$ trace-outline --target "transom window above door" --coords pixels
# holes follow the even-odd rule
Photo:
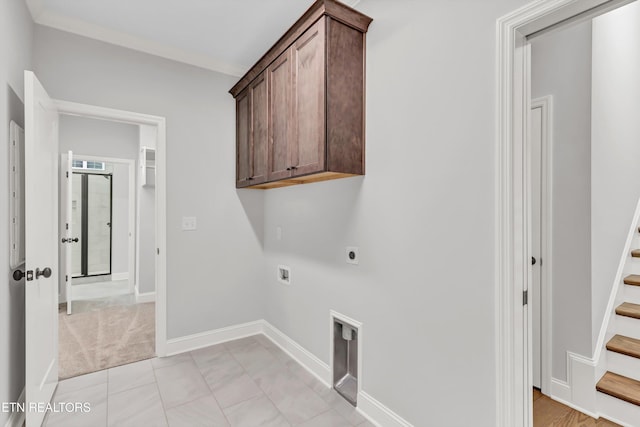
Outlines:
[[[72,165],[73,169],[94,170],[105,170],[105,163],[103,162],[94,161],[78,160],[73,160],[73,161]]]

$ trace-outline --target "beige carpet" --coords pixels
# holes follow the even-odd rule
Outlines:
[[[64,379],[153,357],[155,353],[155,303],[150,303],[121,306],[106,307],[98,310],[68,315],[64,313],[59,313],[59,378]]]

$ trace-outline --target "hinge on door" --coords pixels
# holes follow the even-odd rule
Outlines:
[[[68,275],[65,275],[65,282],[68,282]]]
[[[523,291],[523,306],[528,304],[528,290],[524,290],[526,291]]]
[[[69,225],[70,224],[66,223],[66,230],[69,230]]]
[[[67,170],[66,174],[66,178],[69,178],[69,173]]]
[[[159,248],[157,248],[157,253],[159,256]]]

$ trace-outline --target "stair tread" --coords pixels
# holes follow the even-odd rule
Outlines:
[[[635,249],[631,251],[631,256],[633,257],[640,258],[640,249]]]
[[[616,335],[608,341],[606,346],[607,350],[615,352],[636,358],[640,358],[640,340],[625,336],[621,335]]]
[[[600,380],[596,386],[597,391],[601,392],[636,405],[640,406],[640,382],[633,379],[610,372],[606,372],[604,376]]]
[[[624,279],[624,283],[628,285],[640,286],[640,275],[631,274],[631,275],[626,276]]]
[[[635,318],[640,319],[640,305],[626,302],[616,308],[616,314],[623,316]]]

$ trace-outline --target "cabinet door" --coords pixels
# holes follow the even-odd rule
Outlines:
[[[291,155],[294,168],[293,175],[303,175],[324,170],[325,166],[325,35],[325,19],[322,18],[305,32],[293,45],[294,83],[294,102],[293,123],[294,141]]]
[[[251,185],[263,183],[267,181],[268,145],[268,119],[269,121],[268,109],[269,105],[268,100],[268,86],[265,72],[254,81],[251,87],[251,132],[252,162]]]
[[[237,141],[236,152],[236,187],[239,188],[250,185],[251,169],[251,105],[250,89],[248,88],[236,98],[236,137]]]
[[[268,180],[271,181],[291,177],[291,158],[290,143],[292,139],[290,126],[292,111],[291,105],[292,71],[291,48],[287,50],[277,58],[267,70],[269,85],[269,149]]]

